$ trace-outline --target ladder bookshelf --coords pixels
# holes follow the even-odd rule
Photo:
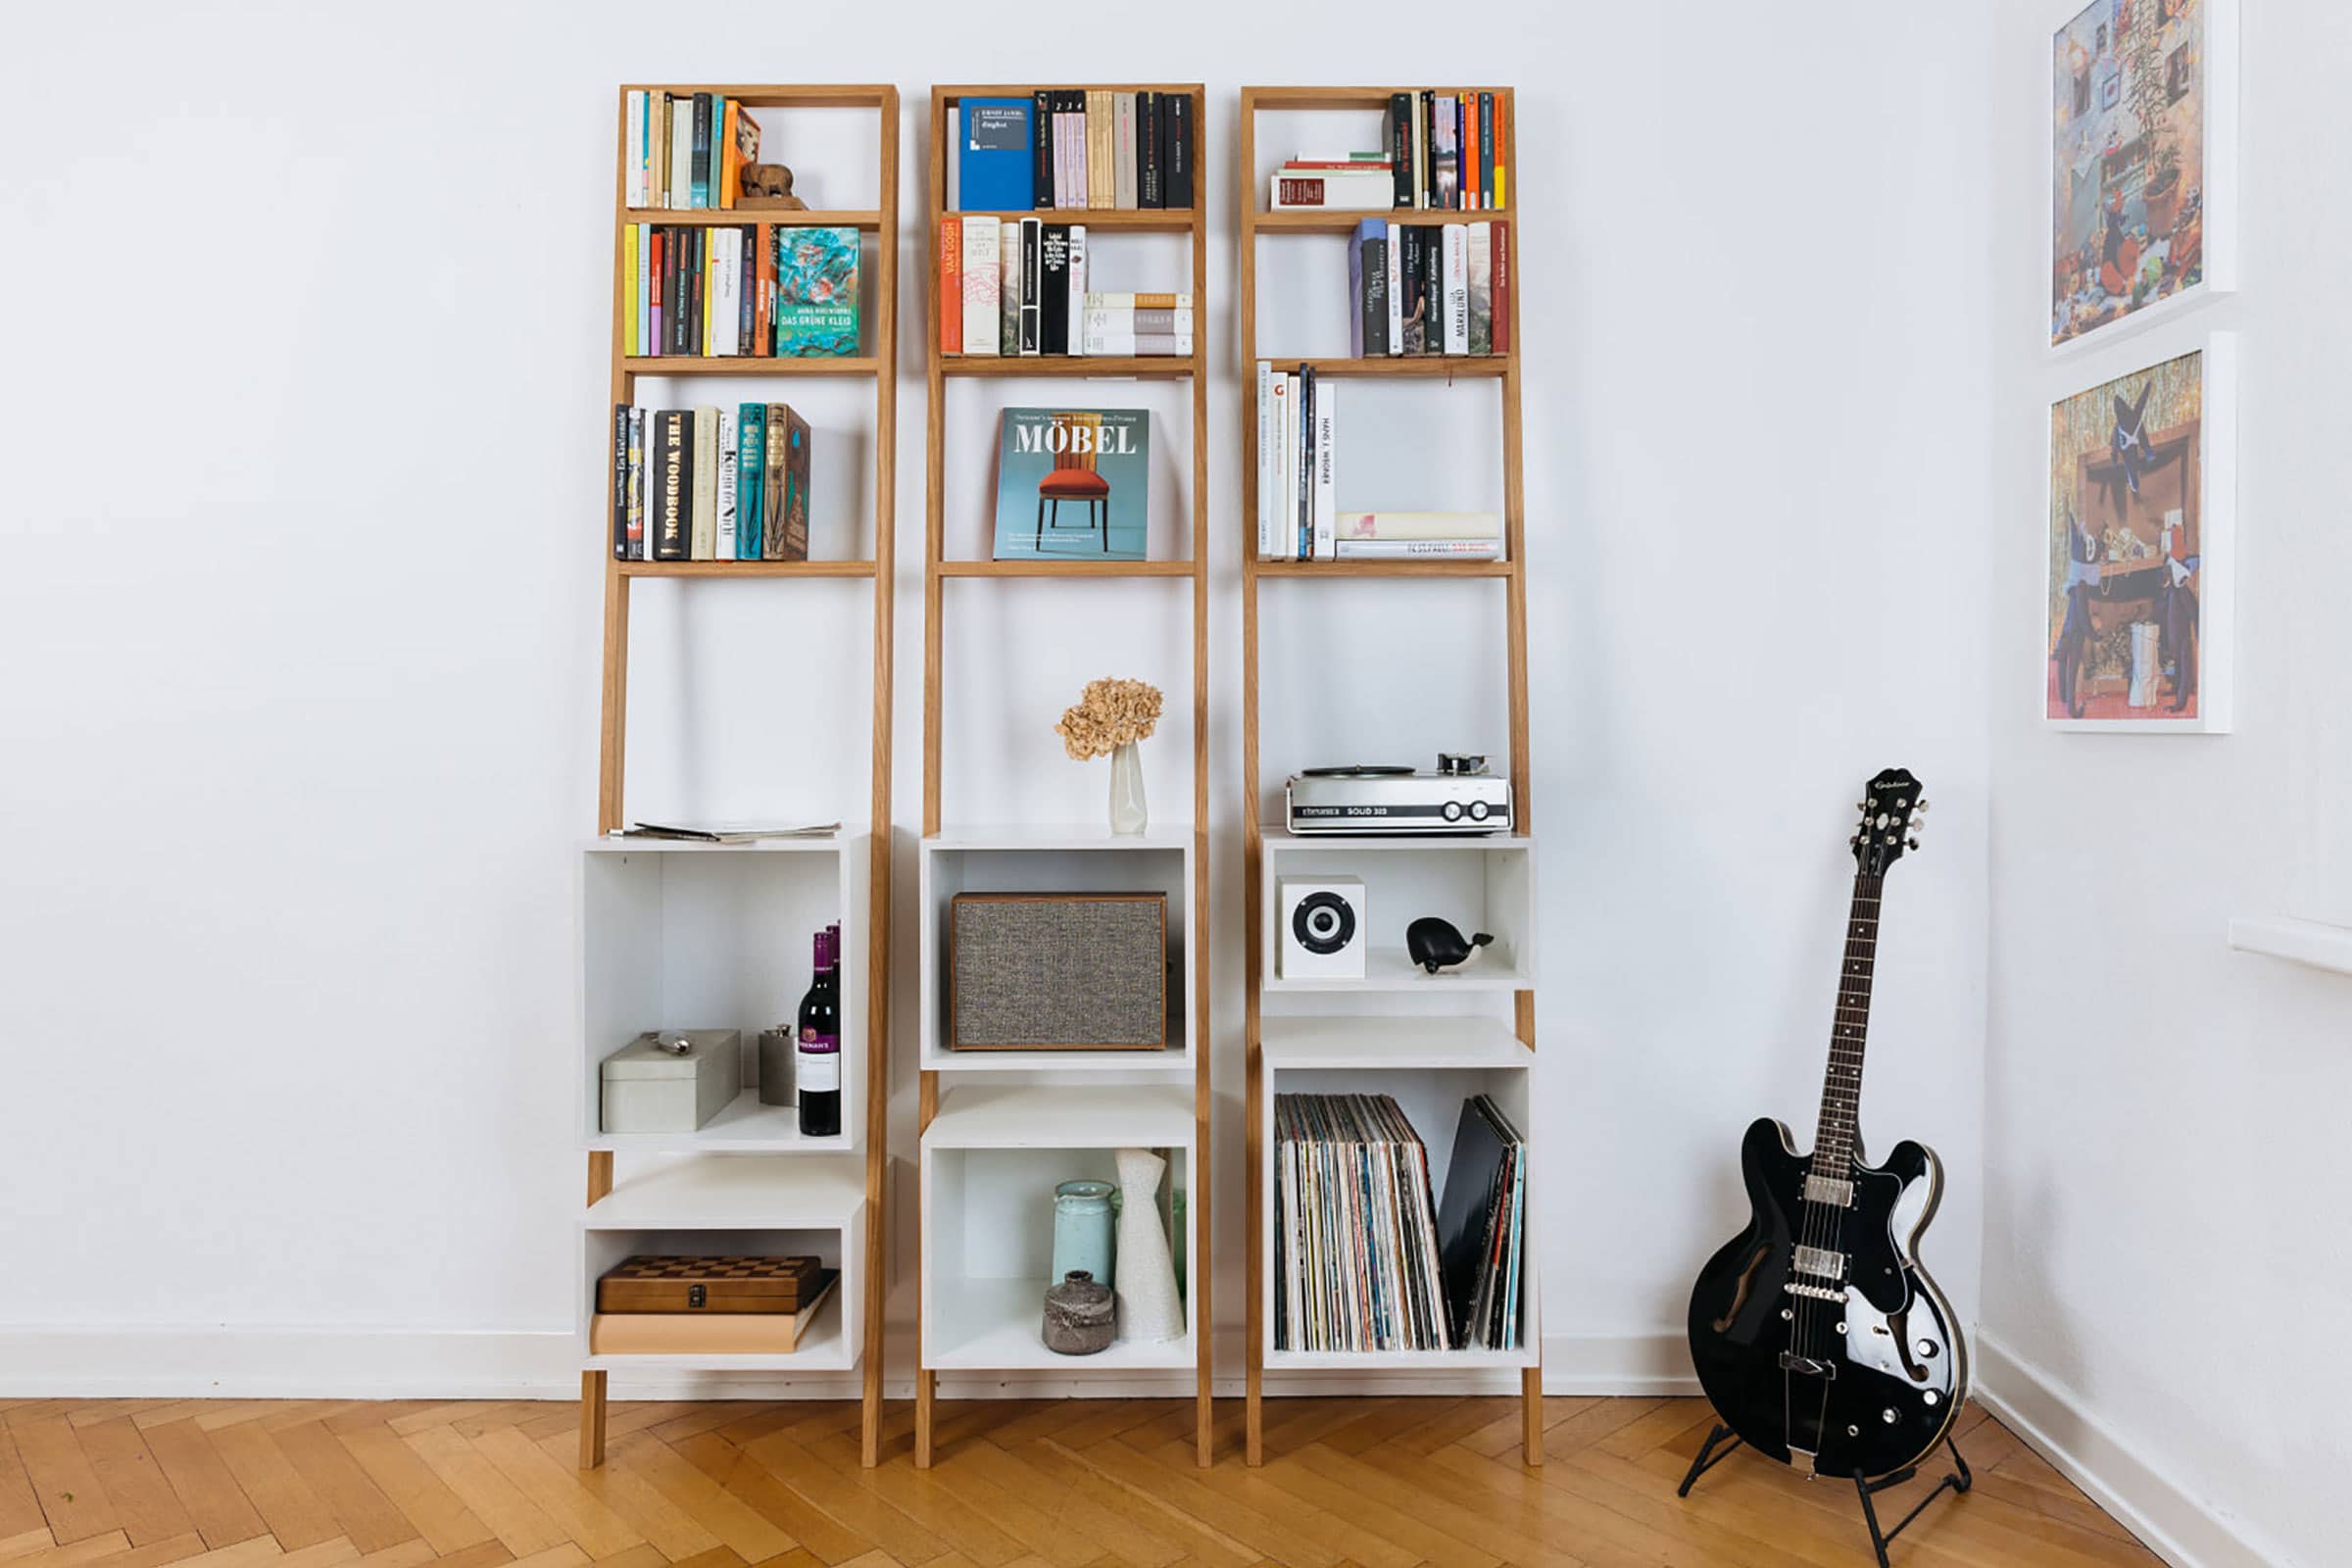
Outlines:
[[[920,1280],[914,1453],[918,1468],[932,1464],[938,1374],[1083,1377],[1189,1367],[1195,1372],[1197,1463],[1211,1461],[1207,828],[1208,801],[1206,335],[1197,330],[1191,357],[950,356],[941,351],[940,242],[946,217],[1084,222],[1095,250],[1131,233],[1186,236],[1197,321],[1207,271],[1201,84],[1025,83],[1011,86],[939,85],[930,96],[926,360],[928,387],[923,792],[919,919],[923,1007],[920,1020],[918,1257]],[[943,645],[948,582],[1018,579],[1062,579],[1058,592],[1081,595],[1099,578],[1189,580],[1191,591],[1193,786],[1190,821],[1155,822],[1141,836],[1112,836],[1102,816],[1076,825],[968,826],[943,814],[943,736],[948,715]],[[948,384],[959,378],[1169,379],[1190,383],[1190,559],[1130,562],[992,561],[949,556]],[[1121,890],[1161,889],[1185,957],[1170,1047],[1161,1053],[951,1053],[938,1017],[948,899],[956,891]],[[1195,128],[1194,208],[1178,210],[1070,209],[951,214],[947,206],[950,115],[965,99],[1031,95],[1075,86],[1188,95]],[[1057,1356],[1039,1341],[1044,1267],[1005,1279],[1008,1228],[1049,1223],[1053,1184],[1062,1176],[1108,1175],[1109,1151],[1122,1146],[1162,1150],[1190,1206],[1171,1243],[1187,1263],[1187,1337],[1167,1345],[1118,1344],[1092,1357]],[[958,441],[996,441],[995,420]],[[959,516],[988,502],[957,495]],[[1075,681],[1113,669],[1072,669]]]
[[[598,834],[582,856],[584,1046],[577,1055],[587,1200],[579,1221],[582,1469],[604,1462],[608,1373],[613,1370],[862,1374],[862,1463],[878,1462],[884,1340],[893,673],[899,97],[892,85],[625,84],[618,92],[611,402],[636,404],[641,377],[676,382],[681,403],[697,380],[830,377],[873,382],[873,548],[869,560],[662,562],[614,560],[606,540]],[[609,837],[623,826],[632,582],[656,577],[868,579],[872,582],[870,788],[867,820],[824,837],[719,846]],[[873,281],[858,356],[809,359],[628,356],[625,230],[634,223],[758,226],[833,226],[858,228]],[[792,1111],[760,1106],[752,1089],[694,1134],[606,1134],[600,1131],[600,1061],[645,1029],[721,1022],[678,1010],[728,1007],[749,1051],[757,1030],[789,1013],[801,983],[787,957],[806,953],[808,932],[841,920],[842,1135],[804,1141]],[[877,206],[862,210],[629,209],[629,93],[720,94],[752,111],[858,110],[877,117]],[[598,1275],[638,1250],[818,1255],[841,1275],[832,1302],[788,1354],[592,1355],[590,1330]],[[616,1182],[615,1154],[662,1156]],[[719,948],[726,976],[710,977],[710,948]]]
[[[1524,1462],[1542,1463],[1541,1348],[1534,1220],[1524,1218],[1527,1260],[1519,1305],[1521,1349],[1361,1352],[1285,1350],[1269,1347],[1278,1265],[1269,1211],[1275,1184],[1274,1099],[1278,1093],[1390,1092],[1401,1102],[1441,1165],[1463,1097],[1491,1093],[1526,1137],[1530,1166],[1540,1165],[1544,1140],[1531,1119],[1535,1036],[1533,805],[1530,772],[1521,404],[1520,288],[1511,288],[1508,352],[1489,356],[1302,357],[1266,353],[1258,338],[1258,242],[1347,235],[1366,217],[1419,224],[1486,220],[1512,225],[1514,284],[1521,273],[1513,211],[1270,212],[1255,141],[1261,112],[1384,116],[1396,87],[1244,87],[1239,125],[1239,287],[1243,374],[1243,519],[1254,519],[1258,498],[1254,365],[1309,366],[1324,378],[1499,382],[1503,561],[1259,561],[1255,537],[1242,536],[1247,1131],[1247,1463],[1262,1464],[1264,1372],[1371,1375],[1519,1371]],[[1279,824],[1282,792],[1260,776],[1261,582],[1286,581],[1289,604],[1314,597],[1309,579],[1491,579],[1503,595],[1510,785],[1518,819],[1510,836],[1403,838],[1295,837]],[[1466,905],[1504,939],[1467,970],[1430,977],[1375,946],[1364,980],[1284,980],[1277,972],[1279,876],[1286,870],[1359,874],[1368,887],[1375,929],[1384,929],[1384,892],[1436,889]],[[1513,127],[1519,123],[1510,88],[1439,89],[1492,92]],[[1401,997],[1443,998],[1446,1012],[1407,1012]],[[1508,196],[1520,198],[1515,139],[1505,147]],[[1334,1011],[1334,997],[1369,997],[1362,1012]],[[1366,734],[1359,744],[1377,753],[1381,737]]]

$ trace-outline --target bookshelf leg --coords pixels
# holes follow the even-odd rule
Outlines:
[[[1213,1457],[1213,1398],[1204,1385],[1197,1395],[1196,1466],[1204,1469],[1211,1466]]]
[[[860,1465],[870,1470],[878,1465],[881,1412],[881,1368],[879,1355],[869,1340],[862,1396]]]
[[[582,1372],[579,1469],[593,1469],[602,1465],[605,1459],[607,1421],[607,1373],[601,1369]]]
[[[924,1369],[917,1372],[915,1386],[914,1464],[917,1469],[929,1469],[933,1461],[933,1433],[936,1388],[934,1371]]]
[[[1262,1373],[1258,1367],[1252,1366],[1247,1371],[1245,1462],[1248,1466],[1256,1467],[1263,1464],[1262,1398]]]
[[[1522,1369],[1523,1463],[1530,1467],[1540,1467],[1544,1462],[1544,1441],[1542,1373],[1540,1365]]]

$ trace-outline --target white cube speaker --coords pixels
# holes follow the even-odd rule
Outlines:
[[[1360,877],[1321,875],[1280,880],[1279,888],[1282,936],[1279,972],[1284,979],[1364,979],[1369,936],[1365,887]]]

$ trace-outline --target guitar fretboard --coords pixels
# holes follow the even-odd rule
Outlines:
[[[1874,973],[1882,877],[1856,874],[1841,958],[1838,996],[1814,1144],[1813,1172],[1843,1178],[1857,1148],[1857,1122]]]

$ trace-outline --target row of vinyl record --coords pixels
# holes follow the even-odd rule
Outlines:
[[[744,403],[732,409],[712,407],[669,410],[613,405],[611,524],[613,559],[627,561],[805,561],[808,559],[810,465],[808,424],[786,404]]]
[[[1509,223],[1486,220],[1424,224],[1366,218],[1351,232],[1348,249],[1350,353],[1359,357],[1417,355],[1501,355],[1509,354],[1513,278]]]
[[[800,225],[682,225],[625,224],[622,236],[622,330],[625,355],[643,356],[799,358],[857,356],[859,348],[860,233],[850,227]]]
[[[949,355],[1191,356],[1195,341],[1194,298],[1189,292],[1138,293],[1089,291],[1086,225],[953,215],[942,218],[937,261],[940,348]]]
[[[1351,1352],[1518,1348],[1526,1172],[1524,1141],[1488,1095],[1464,1101],[1441,1203],[1434,1200],[1429,1152],[1407,1116],[1390,1095],[1277,1095],[1275,1112],[1278,1231],[1274,1344],[1281,1350]]]
[[[738,102],[709,91],[689,95],[629,90],[625,105],[624,201],[630,209],[732,209],[738,205],[742,170],[757,162],[761,130],[757,120]]]
[[[1040,90],[1026,98],[965,98],[949,107],[948,211],[1002,212],[1035,209],[1189,209],[1193,206],[1196,134],[1190,94],[1145,90]]]
[[[1256,518],[1258,559],[1268,561],[1425,560],[1467,562],[1501,560],[1504,546],[1501,517],[1492,513],[1415,512],[1339,512],[1337,503],[1340,434],[1338,383],[1320,376],[1310,364],[1286,373],[1269,361],[1258,363],[1256,390]]]
[[[1391,95],[1380,151],[1298,153],[1272,174],[1268,205],[1274,210],[1352,210],[1422,209],[1492,212],[1508,206],[1508,94],[1421,90]]]

